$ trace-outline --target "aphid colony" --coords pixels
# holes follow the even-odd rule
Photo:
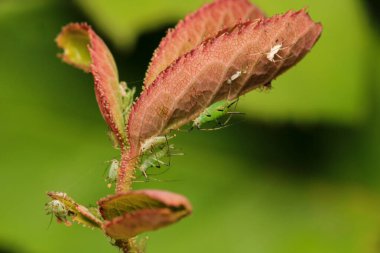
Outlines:
[[[184,155],[184,154],[176,151],[174,145],[169,143],[169,140],[173,139],[176,135],[166,136],[157,136],[147,139],[141,146],[140,151],[141,149],[140,162],[138,168],[141,173],[144,177],[145,181],[149,181],[151,173],[147,172],[153,168],[160,168],[164,166],[170,167],[170,160],[172,156]],[[233,114],[243,114],[235,111],[239,99],[234,99],[232,100],[223,100],[213,104],[202,112],[193,122],[187,131],[191,131],[195,128],[199,130],[208,130],[206,131],[217,130],[229,126],[229,122]],[[116,159],[112,159],[109,163],[108,170],[108,174],[106,178],[107,187],[111,188],[112,184],[116,183],[120,162]],[[229,84],[231,84],[243,75],[246,72],[240,71],[236,71],[232,76],[225,81]],[[123,96],[129,104],[135,90],[127,90],[127,94],[123,92]],[[217,125],[210,128],[204,128],[205,125],[213,122],[217,123]],[[121,82],[120,87],[123,91],[126,91],[125,84]],[[224,117],[228,117],[223,121],[219,120]]]
[[[155,136],[145,141],[141,146],[141,153],[140,162],[138,167],[147,182],[150,177],[148,170],[152,168],[161,168],[161,166],[165,166],[169,167],[171,156],[184,154],[176,152],[173,144],[169,144],[169,140],[175,137],[175,135],[170,136]],[[228,127],[232,116],[238,114],[242,114],[242,113],[235,111],[239,99],[226,100],[218,101],[207,108],[194,120],[188,132],[194,129],[211,131]],[[116,159],[112,159],[109,164],[108,169],[108,174],[106,178],[108,188],[112,188],[112,184],[116,182],[120,165],[120,162]],[[124,81],[119,84],[123,101],[126,106],[126,112],[130,109],[135,91],[135,89],[129,89]],[[283,59],[279,54],[279,52],[284,49],[282,43],[275,44],[268,52],[259,54],[265,55],[268,61],[275,63],[276,62],[275,58]],[[226,80],[227,84],[231,85],[245,74],[247,71],[239,70],[234,73]],[[62,207],[57,203],[52,203],[52,208],[62,220],[65,214]],[[218,124],[210,128],[205,128],[204,126],[212,121]],[[227,117],[222,123],[219,119]],[[164,162],[165,158],[169,162]]]
[[[184,154],[176,152],[173,144],[169,144],[169,140],[175,137],[175,135],[170,136],[155,136],[145,141],[141,146],[141,153],[140,162],[138,167],[145,179],[145,181],[148,181],[150,177],[148,170],[152,168],[161,168],[161,166],[165,166],[169,167],[171,156]],[[207,108],[194,120],[188,132],[194,129],[211,131],[228,127],[232,116],[238,114],[242,114],[242,113],[235,111],[239,99],[226,100],[218,101]],[[121,92],[123,103],[125,106],[125,113],[129,110],[132,105],[133,98],[135,93],[135,89],[129,89],[124,81],[119,84]],[[120,162],[116,159],[112,159],[109,164],[108,169],[108,174],[106,178],[107,187],[111,188],[112,184],[116,183]],[[276,44],[267,52],[258,54],[265,55],[268,61],[275,63],[277,58],[284,60],[279,54],[280,51],[284,49],[283,44],[276,41]],[[49,203],[49,210],[55,214],[59,220],[64,221],[66,216],[64,208],[58,203]],[[227,84],[231,85],[245,74],[247,71],[239,70],[234,73],[226,80]],[[204,126],[212,121],[218,124],[210,128],[205,128]],[[222,123],[219,119],[227,117]],[[168,162],[164,162],[163,159],[168,159]],[[117,146],[116,141],[114,141],[116,147]]]
[[[138,167],[145,179],[145,181],[149,181],[151,175],[148,173],[148,169],[153,168],[161,168],[161,166],[170,166],[170,160],[172,156],[184,155],[177,151],[176,151],[173,144],[169,144],[169,140],[175,137],[175,135],[170,136],[160,136],[149,139],[142,145],[141,150],[142,153],[139,165]],[[110,188],[115,181],[116,183],[120,162],[114,158],[110,163],[108,170],[108,174],[106,180],[108,182],[107,186]],[[168,159],[168,162],[163,161]]]
[[[141,156],[139,169],[147,181],[149,177],[147,170],[151,168],[159,168],[162,166],[170,166],[170,157],[174,155],[180,155],[180,153],[174,153],[174,144],[169,144],[169,140],[175,137],[175,135],[171,136],[158,136],[150,138],[143,143],[141,147]],[[223,128],[228,127],[232,116],[241,113],[235,111],[239,99],[226,100],[218,101],[207,108],[194,120],[189,130],[190,131],[196,128],[199,130],[217,130]],[[132,105],[135,89],[129,89],[124,81],[119,84],[121,92],[123,103],[125,106],[125,113],[129,110]],[[118,175],[119,161],[115,159],[110,161],[108,169],[108,176],[106,177],[107,185],[110,188],[116,181]],[[266,56],[267,60],[273,63],[277,62],[276,57],[281,60],[285,60],[278,53],[284,49],[283,44],[276,41],[276,43],[267,53],[257,53]],[[247,72],[239,69],[226,80],[227,84],[231,85],[245,74]],[[218,125],[210,128],[205,128],[203,126],[211,122],[216,122]],[[169,158],[169,164],[162,161],[165,158]],[[219,120],[227,115],[227,119],[223,122]],[[115,147],[117,144],[114,139]],[[234,110],[231,110],[234,105]]]

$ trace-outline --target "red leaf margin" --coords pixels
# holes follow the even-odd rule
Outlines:
[[[209,4],[206,4],[195,12],[190,14],[180,21],[174,29],[170,29],[165,37],[161,41],[158,48],[154,52],[152,59],[145,76],[144,84],[145,88],[149,86],[155,80],[157,76],[179,57],[190,51],[200,44],[206,39],[213,37],[223,30],[234,26],[238,23],[265,17],[262,11],[247,0],[217,0]]]

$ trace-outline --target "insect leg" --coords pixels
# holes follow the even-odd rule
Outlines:
[[[171,154],[170,147],[167,136],[165,135],[166,142],[167,148],[168,149],[167,154],[169,158],[169,161],[167,166],[170,167],[171,163]]]

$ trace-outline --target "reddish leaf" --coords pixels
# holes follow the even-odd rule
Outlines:
[[[106,221],[103,227],[107,235],[117,240],[125,240],[133,237],[139,234],[144,232],[156,230],[162,227],[169,225],[178,221],[184,217],[189,214],[184,210],[174,210],[167,208],[162,208],[160,209],[155,209],[141,210],[131,213],[126,213],[123,217],[118,217],[111,221]]]
[[[153,190],[137,190],[135,191],[130,191],[126,193],[122,193],[116,194],[100,200],[98,202],[101,214],[105,220],[110,220],[118,216],[122,216],[123,214],[145,209],[153,209],[165,207],[175,208],[179,208],[183,207],[184,209],[191,210],[191,207],[187,199],[181,195],[180,195],[165,191]]]
[[[87,24],[72,23],[64,27],[56,40],[59,47],[64,49],[64,53],[59,56],[67,63],[75,66],[93,74],[95,83],[95,92],[99,107],[103,117],[116,137],[121,148],[126,144],[125,123],[123,112],[123,103],[117,68],[115,62],[111,53],[105,44]]]
[[[108,235],[114,239],[119,240],[126,240],[140,233],[157,229],[175,222],[190,214],[192,209],[190,204],[186,198],[180,195],[168,192],[155,190],[141,190],[137,191],[129,191],[131,192],[117,194],[101,200],[98,202],[102,216],[107,220],[102,227]]]
[[[206,39],[214,36],[219,32],[224,29],[230,28],[236,25],[237,23],[264,17],[264,15],[258,8],[254,6],[247,0],[218,0],[214,2],[206,5],[195,12],[189,15],[182,21],[180,21],[176,27],[168,32],[168,34],[164,37],[159,46],[154,53],[151,63],[147,71],[144,83],[145,87],[149,86],[156,78],[160,72],[164,70],[179,57],[190,51],[200,44]]]
[[[173,129],[177,129],[195,118],[206,108],[215,102],[224,99],[234,99],[255,88],[269,85],[273,79],[297,63],[309,52],[320,36],[322,29],[321,25],[313,22],[305,10],[295,12],[291,11],[285,14],[266,19],[245,22],[238,25],[232,29],[204,42],[193,50],[180,58],[158,76],[152,85],[144,91],[132,109],[128,123],[128,131],[131,148],[129,155],[130,159],[139,155],[141,144],[149,138],[167,133]],[[269,54],[277,47],[278,51],[273,60]]]

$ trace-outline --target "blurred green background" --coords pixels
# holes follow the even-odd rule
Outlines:
[[[375,0],[307,0],[295,1],[258,0],[254,2],[269,15],[307,6],[312,17],[324,24],[324,31],[321,39],[311,53],[298,65],[273,83],[274,89],[269,92],[253,92],[245,96],[239,104],[239,110],[247,114],[242,118],[234,119],[235,124],[223,130],[210,132],[194,131],[188,134],[180,134],[175,142],[187,155],[173,159],[171,169],[157,178],[164,182],[137,183],[135,188],[161,188],[184,194],[192,201],[194,209],[193,215],[177,224],[149,234],[148,252],[173,252],[336,253],[380,253],[380,83],[379,2]],[[69,22],[84,21],[90,23],[109,45],[116,58],[122,80],[140,88],[151,55],[167,28],[173,26],[179,18],[203,4],[205,0],[174,1],[170,0],[82,0],[70,1],[48,0],[0,0],[0,243],[0,253],[118,252],[100,232],[88,230],[76,225],[69,228],[54,222],[49,226],[50,218],[44,214],[45,192],[50,190],[65,191],[80,203],[93,204],[101,197],[112,193],[104,181],[105,162],[117,156],[106,136],[106,127],[100,115],[93,93],[92,77],[61,63],[56,57],[58,51],[53,41],[62,26]]]

